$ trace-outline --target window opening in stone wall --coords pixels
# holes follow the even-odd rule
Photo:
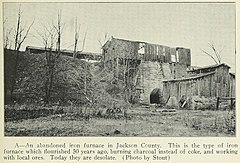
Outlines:
[[[179,54],[177,49],[176,54],[176,62],[179,62]]]
[[[171,60],[172,62],[176,62],[176,56],[175,55],[171,55]]]
[[[143,43],[139,43],[139,47],[138,52],[140,54],[144,54],[145,50],[145,44]]]

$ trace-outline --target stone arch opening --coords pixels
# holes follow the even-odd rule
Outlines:
[[[161,90],[159,88],[155,88],[150,94],[150,104],[156,103],[157,104],[161,104],[162,101],[161,96],[162,98],[161,94]]]

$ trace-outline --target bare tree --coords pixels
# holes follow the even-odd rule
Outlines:
[[[55,25],[53,22],[53,26],[56,32],[57,36],[56,49],[57,53],[57,57],[59,57],[61,53],[61,39],[63,31],[65,25],[66,24],[62,22],[62,12],[60,9],[58,12],[57,18],[57,22]]]
[[[218,51],[215,47],[213,43],[211,45],[209,42],[209,45],[210,49],[214,52],[210,53],[204,50],[202,50],[205,54],[212,58],[213,60],[216,64],[220,64],[221,62],[221,52],[223,51],[224,47],[220,50]]]
[[[14,48],[16,57],[14,67],[14,72],[11,83],[11,88],[10,95],[12,102],[13,100],[13,93],[15,88],[17,76],[17,72],[19,61],[19,57],[20,49],[24,41],[25,41],[29,34],[31,28],[34,23],[34,21],[27,27],[22,25],[22,19],[21,21],[22,15],[21,6],[19,6],[17,21],[17,23],[14,36]]]
[[[103,46],[109,38],[109,35],[106,31],[102,40],[100,39],[98,39],[98,43],[99,43],[101,50]]]
[[[86,64],[87,60],[86,59],[88,58],[85,58],[84,67],[84,94],[87,100],[92,104],[92,100],[89,100],[89,99],[87,95],[87,73],[88,75],[87,66],[87,62]],[[83,40],[82,48],[80,52],[80,53],[83,52],[85,45],[86,38],[87,34],[87,30],[86,29],[85,34]]]
[[[77,53],[77,49],[80,33],[80,29],[81,25],[78,23],[77,16],[75,20],[75,24],[74,39],[74,48],[73,57],[76,58]]]
[[[83,52],[85,45],[87,35],[87,31],[86,29],[83,40],[82,49],[81,48],[80,52]]]
[[[75,23],[73,24],[75,24],[74,35],[74,44],[73,57],[76,58],[77,56],[78,51],[78,47],[80,35],[81,24],[79,23],[78,22],[77,16],[75,19]],[[82,46],[80,51],[79,51],[80,53],[83,52],[85,45],[87,33],[87,31],[86,29],[83,39]]]
[[[48,104],[49,104],[52,92],[53,86],[54,75],[56,75],[55,69],[57,62],[56,64],[56,60],[60,57],[61,53],[61,47],[62,35],[65,24],[62,21],[62,14],[61,10],[59,10],[57,16],[57,20],[56,24],[53,22],[51,27],[47,29],[47,33],[48,33],[46,38],[50,37],[49,48],[44,50],[46,51],[46,58],[47,64],[46,62],[47,69],[46,73],[45,90],[45,103]],[[53,47],[55,42],[56,44],[56,50],[57,51],[53,52]]]
[[[28,28],[22,26],[21,21],[22,12],[21,9],[21,5],[19,8],[18,15],[17,24],[15,32],[15,43],[14,50],[15,50],[19,51],[21,47],[22,44],[28,36],[29,32],[31,28],[34,23],[34,20],[28,27]]]
[[[46,75],[45,84],[45,96],[44,101],[48,104],[50,99],[54,74],[55,60],[56,59],[52,50],[53,50],[54,43],[56,43],[56,32],[55,32],[53,27],[51,28],[49,28],[45,27],[44,32],[41,34],[39,34],[42,40],[42,42],[44,45],[45,50],[46,64],[46,72],[45,77]]]
[[[61,18],[62,16],[61,10],[59,10],[57,16],[57,20],[56,22],[52,21],[52,24],[47,26],[43,25],[43,29],[41,32],[37,31],[38,36],[35,37],[44,45],[46,61],[46,67],[45,65],[46,71],[44,84],[45,90],[45,95],[44,100],[46,104],[49,104],[51,97],[51,96],[53,89],[54,77],[58,72],[54,69],[56,69],[57,61],[61,54],[61,47],[62,35],[65,24],[63,23]],[[54,45],[56,45],[56,50],[54,50]]]
[[[4,41],[4,49],[10,49],[11,47],[11,42],[10,38],[13,28],[7,29],[6,26],[7,20],[6,18],[3,22],[3,27]]]
[[[100,46],[101,48],[105,42],[109,39],[109,36],[107,32],[105,32],[103,40],[100,40],[99,38],[98,42]]]
[[[65,23],[62,22],[62,15],[61,10],[59,10],[57,16],[57,20],[56,22],[52,21],[52,24],[47,27],[45,25],[42,32],[37,32],[39,36],[35,38],[39,39],[44,46],[45,47],[46,61],[46,72],[44,85],[45,89],[45,95],[44,100],[47,105],[51,102],[51,97],[53,92],[53,88],[57,74],[63,71],[66,71],[61,68],[59,70],[58,65],[60,60],[59,59],[61,55],[61,48],[62,36],[64,29]],[[76,57],[78,46],[80,35],[80,25],[77,21],[77,17],[75,21],[74,46],[74,52],[73,56]],[[87,82],[87,71],[88,70],[84,70],[85,77],[84,88],[86,89],[83,89],[87,99],[88,99],[87,94],[86,96]],[[87,34],[86,30],[83,40],[82,51],[83,51]],[[56,50],[53,50],[54,46],[55,44],[56,46]],[[87,69],[86,66],[85,64],[85,69]],[[73,81],[76,82],[78,81]]]
[[[77,17],[75,18],[74,27],[74,42],[73,47],[74,45],[73,54],[73,55],[74,60],[77,56],[77,54],[83,52],[85,45],[87,34],[87,30],[86,30],[83,38],[81,50],[78,51],[79,42],[80,34],[81,25],[78,21]],[[82,72],[84,72],[84,83],[81,83],[84,84],[84,88],[83,91],[80,87],[81,84],[78,83],[80,83],[83,81],[78,81],[71,77],[69,78],[76,83],[80,91],[84,94],[86,99],[87,99],[88,102],[92,103],[92,102],[89,98],[87,94],[87,77],[88,73],[87,68],[87,64],[85,61],[84,63]],[[82,74],[81,75],[77,72],[80,70],[75,69],[76,74],[80,77]],[[86,62],[86,58],[84,58],[85,60]]]

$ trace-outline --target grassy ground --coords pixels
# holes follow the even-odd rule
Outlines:
[[[160,136],[164,137],[173,136],[173,137],[184,136],[235,136],[235,116],[233,112],[225,111],[216,111],[184,110],[178,110],[174,113],[166,113],[151,111],[150,109],[134,107],[127,111],[127,118],[120,116],[118,118],[94,116],[84,116],[76,112],[66,112],[62,114],[56,114],[43,117],[39,117],[34,119],[24,119],[16,121],[11,121],[5,122],[5,136],[153,136],[157,137]]]

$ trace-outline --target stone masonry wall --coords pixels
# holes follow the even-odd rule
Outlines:
[[[139,70],[137,76],[137,86],[136,86],[139,96],[139,103],[145,104],[149,104],[150,102],[150,95],[152,91],[156,88],[159,88],[162,92],[163,88],[163,84],[162,81],[164,78],[164,76],[171,78],[171,71],[168,63],[163,63],[147,61],[142,61],[142,62],[139,67]]]
[[[142,104],[150,104],[150,95],[152,91],[156,88],[160,88],[162,95],[163,93],[163,80],[172,79],[176,77],[181,77],[185,76],[186,78],[186,65],[183,65],[179,64],[174,65],[170,63],[164,63],[148,61],[142,61],[140,65],[139,66],[139,70],[136,76],[136,89],[138,97],[136,98],[140,99],[137,101]]]

